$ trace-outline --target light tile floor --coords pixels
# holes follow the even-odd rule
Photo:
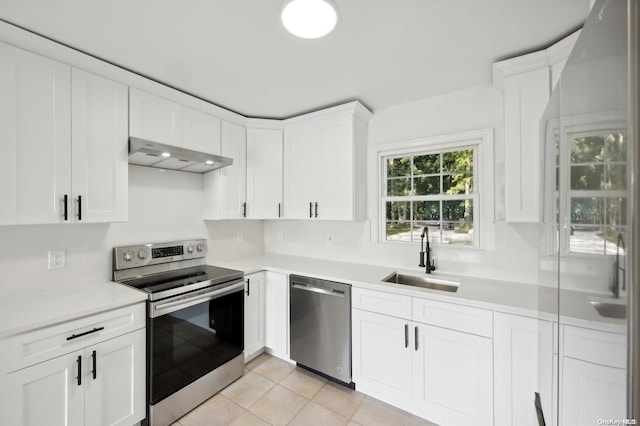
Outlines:
[[[281,425],[304,426],[314,425],[381,426],[399,425],[416,426],[437,426],[430,422],[358,392],[336,384],[314,374],[267,354],[262,354],[247,364],[244,376],[181,418],[172,426],[212,426],[219,425],[258,426]]]

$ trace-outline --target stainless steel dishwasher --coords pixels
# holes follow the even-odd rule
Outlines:
[[[294,275],[290,275],[290,356],[298,365],[327,376],[348,386],[353,387],[351,379],[351,285]]]

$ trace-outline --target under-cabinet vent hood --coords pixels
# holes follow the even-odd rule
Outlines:
[[[131,164],[197,173],[204,173],[233,164],[233,159],[183,148],[150,141],[134,137],[130,137],[129,142],[129,163]]]

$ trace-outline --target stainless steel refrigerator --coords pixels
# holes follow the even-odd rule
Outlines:
[[[542,141],[544,218],[540,234],[540,276],[544,279],[537,295],[540,314],[553,322],[553,350],[539,353],[538,369],[539,377],[538,424],[561,425],[640,424],[640,192],[639,99],[640,0],[597,0],[594,5],[557,83],[540,123]],[[539,341],[539,348],[549,348],[548,342]]]

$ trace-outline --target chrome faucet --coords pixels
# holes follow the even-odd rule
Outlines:
[[[426,273],[429,274],[436,269],[435,266],[435,261],[431,259],[431,250],[428,235],[428,228],[429,227],[425,226],[421,235],[421,241],[420,262],[418,266],[426,268]],[[424,245],[425,235],[426,237],[426,250],[424,249]],[[425,253],[426,255],[426,265],[425,262]]]

